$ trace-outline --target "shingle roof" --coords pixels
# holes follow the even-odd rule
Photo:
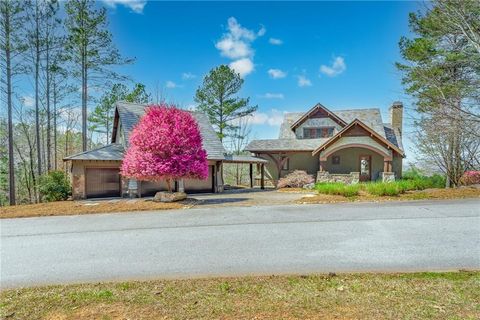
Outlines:
[[[234,163],[268,163],[268,161],[264,159],[252,156],[246,155],[225,155],[225,162]]]
[[[318,139],[274,139],[254,140],[249,143],[245,150],[253,152],[258,151],[312,151],[325,142],[330,138],[320,138]]]
[[[114,143],[102,147],[84,152],[78,153],[64,158],[64,160],[102,160],[121,161],[123,158],[124,149],[123,145]]]
[[[279,135],[279,139],[259,140],[254,140],[247,146],[246,150],[253,151],[276,151],[293,150],[297,151],[306,150],[313,150],[329,139],[297,139],[291,127],[295,122],[305,114],[304,112],[293,112],[284,114],[284,119],[280,127]],[[383,123],[381,115],[380,109],[376,108],[364,108],[364,109],[330,110],[347,123],[351,123],[355,119],[360,120],[373,130],[396,146],[403,150],[401,136],[398,130],[393,130],[389,124]]]
[[[226,152],[223,146],[215,131],[211,125],[207,116],[201,112],[189,111],[191,113],[198,123],[203,142],[203,146],[207,153],[207,158],[210,160],[223,160]],[[147,105],[121,102],[117,102],[117,108],[121,125],[126,143],[128,143],[130,133],[145,112]]]

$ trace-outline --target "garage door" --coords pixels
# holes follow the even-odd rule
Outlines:
[[[120,176],[118,168],[86,168],[86,194],[87,198],[102,197],[116,197],[120,196]]]

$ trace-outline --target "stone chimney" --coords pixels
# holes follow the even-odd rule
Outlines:
[[[398,101],[397,101],[392,104],[392,105],[389,110],[390,112],[390,119],[392,128],[397,129],[399,130],[400,134],[402,134],[403,126],[403,103]]]

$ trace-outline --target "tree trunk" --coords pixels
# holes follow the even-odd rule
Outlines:
[[[51,123],[50,100],[50,82],[49,49],[50,51],[49,44],[49,37],[47,33],[46,40],[46,103],[47,111],[46,109],[47,117],[47,138],[46,136],[47,144],[47,148],[46,146],[47,152],[47,168],[50,172],[52,168],[51,159]]]
[[[88,95],[87,88],[87,57],[86,38],[81,39],[82,43],[81,58],[82,63],[81,67],[82,85],[82,151],[87,151],[87,93]],[[84,11],[82,7],[81,13],[82,11],[81,22],[81,29],[84,30],[84,20],[83,13]]]
[[[39,72],[40,54],[39,31],[39,12],[38,3],[36,3],[35,16],[36,14],[35,21],[36,25],[35,36],[35,44],[36,48],[35,61],[35,118],[36,136],[37,158],[37,173],[39,177],[42,173],[42,160],[41,147],[40,134],[39,111]],[[39,198],[39,202],[41,201],[39,193],[38,192]],[[39,186],[34,186],[37,188]]]
[[[7,97],[8,119],[8,143],[9,165],[9,201],[10,205],[16,205],[15,182],[14,153],[13,150],[13,130],[12,107],[12,95],[11,72],[10,31],[10,10],[9,4],[5,4],[6,9],[4,25],[5,29],[4,31],[6,36],[5,43],[6,67]]]
[[[56,81],[54,81],[53,84],[53,127],[54,133],[53,131],[54,148],[53,152],[54,156],[54,170],[58,170],[57,163],[57,98],[56,85]]]

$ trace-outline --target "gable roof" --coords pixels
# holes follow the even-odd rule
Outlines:
[[[358,119],[354,119],[349,125],[345,127],[332,137],[322,144],[312,152],[312,155],[315,155],[323,149],[324,150],[338,139],[342,137],[342,135],[354,126],[359,125],[371,134],[371,136],[376,138],[385,144],[389,148],[393,149],[395,151],[403,157],[405,156],[404,152],[395,145],[385,138],[380,135],[374,130]]]
[[[324,113],[333,120],[342,126],[345,126],[347,123],[325,107],[322,104],[318,103],[308,111],[302,115],[299,119],[292,124],[290,128],[293,130],[300,125],[305,121],[311,116],[318,112],[320,112]]]
[[[121,161],[123,158],[124,150],[124,146],[120,144],[113,143],[99,148],[71,155],[63,159],[64,161],[69,160],[100,160],[117,161]]]
[[[114,127],[112,135],[112,142],[115,141],[116,136],[118,134],[118,126],[117,122],[121,123],[120,127],[124,136],[126,146],[128,146],[129,137],[131,132],[142,116],[144,115],[147,105],[141,104],[122,102],[117,102],[115,113]],[[199,126],[200,133],[202,137],[202,144],[207,153],[207,159],[212,160],[223,160],[226,151],[206,115],[200,112],[192,111],[187,111],[190,112],[197,122]]]
[[[252,140],[245,149],[252,152],[271,151],[312,151],[316,149],[324,143],[333,138],[309,139],[297,139],[294,128],[308,119],[308,115],[320,109],[328,113],[329,118],[335,116],[343,121],[346,124],[340,126],[344,128],[355,120],[359,120],[378,136],[385,143],[390,144],[398,150],[400,154],[404,155],[401,133],[396,129],[392,128],[389,123],[383,123],[380,108],[368,108],[350,109],[330,111],[321,104],[317,104],[306,113],[300,112],[285,113],[283,122],[280,127],[278,139],[272,139]]]

